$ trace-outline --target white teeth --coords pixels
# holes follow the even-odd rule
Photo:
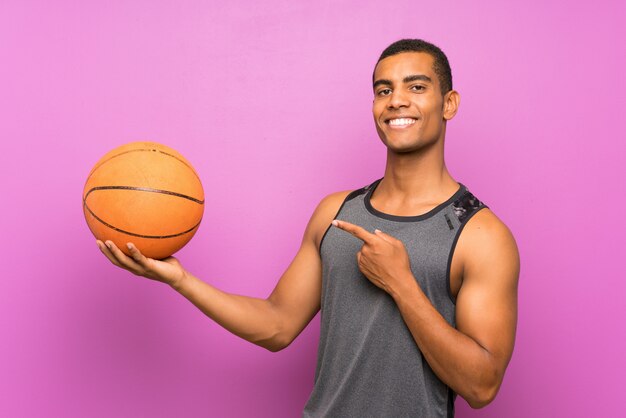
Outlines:
[[[389,121],[389,125],[396,126],[403,126],[410,125],[415,123],[415,119],[405,118],[402,118],[398,119],[392,119]]]

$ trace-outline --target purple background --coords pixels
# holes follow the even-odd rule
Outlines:
[[[83,218],[80,198],[87,172],[105,152],[128,141],[149,140],[165,143],[189,158],[203,179],[207,203],[203,223],[195,238],[178,255],[188,270],[224,291],[266,298],[298,249],[306,223],[320,199],[331,192],[362,187],[383,175],[386,152],[375,131],[371,115],[371,72],[381,49],[401,37],[420,37],[438,44],[448,55],[462,100],[458,116],[448,125],[446,161],[452,175],[479,196],[514,231],[521,253],[519,322],[515,351],[497,399],[484,410],[472,411],[460,396],[457,401],[457,417],[574,417],[620,415],[626,347],[623,252],[625,192],[623,115],[625,102],[624,9],[620,1],[570,2],[537,1],[464,3],[332,1],[162,2],[3,1],[0,5],[0,153],[2,286],[0,292],[0,416],[188,417],[298,417],[312,389],[319,329],[319,315],[286,351],[271,353],[229,334],[168,287],[118,270],[101,256]]]

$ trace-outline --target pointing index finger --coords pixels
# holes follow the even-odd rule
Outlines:
[[[366,243],[371,243],[377,236],[369,232],[360,226],[345,221],[341,221],[336,219],[332,221],[333,225],[352,234]]]

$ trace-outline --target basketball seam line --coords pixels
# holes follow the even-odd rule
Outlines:
[[[161,150],[154,148],[143,148],[139,149],[134,149],[122,152],[118,154],[114,155],[103,161],[92,169],[87,179],[87,183],[91,177],[95,172],[99,168],[107,162],[115,158],[128,153],[142,151],[147,151],[158,152],[171,157],[177,160],[182,163],[189,168],[198,179],[200,181],[201,181],[198,175],[193,168],[187,163],[181,159],[176,156]]]
[[[205,200],[200,200],[187,195],[175,192],[159,189],[131,186],[98,186],[90,189],[85,195],[83,199],[85,203],[88,195],[95,191],[100,190],[127,190],[140,191],[152,193],[158,193],[163,194],[170,195],[183,198],[194,202],[203,205]]]
[[[84,200],[84,206],[95,219],[104,225],[114,230],[128,235],[137,237],[141,238],[154,239],[159,239],[172,238],[180,236],[188,233],[192,231],[197,228],[200,224],[202,220],[202,217],[199,222],[191,228],[183,232],[176,234],[159,236],[157,235],[152,236],[150,235],[144,235],[130,232],[113,226],[109,224],[97,216],[88,206]]]

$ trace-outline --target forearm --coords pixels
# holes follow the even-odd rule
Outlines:
[[[172,287],[191,302],[205,314],[224,328],[234,334],[248,341],[272,351],[277,351],[282,348],[279,330],[280,322],[276,311],[268,300],[226,293],[206,283],[187,272],[185,277]]]
[[[396,292],[392,294],[402,316],[421,352],[434,372],[442,381],[465,399],[472,407],[477,408],[484,406],[492,400],[499,386],[497,370],[491,354],[474,340],[451,326],[434,307],[417,283],[412,277],[412,284],[400,292]]]

